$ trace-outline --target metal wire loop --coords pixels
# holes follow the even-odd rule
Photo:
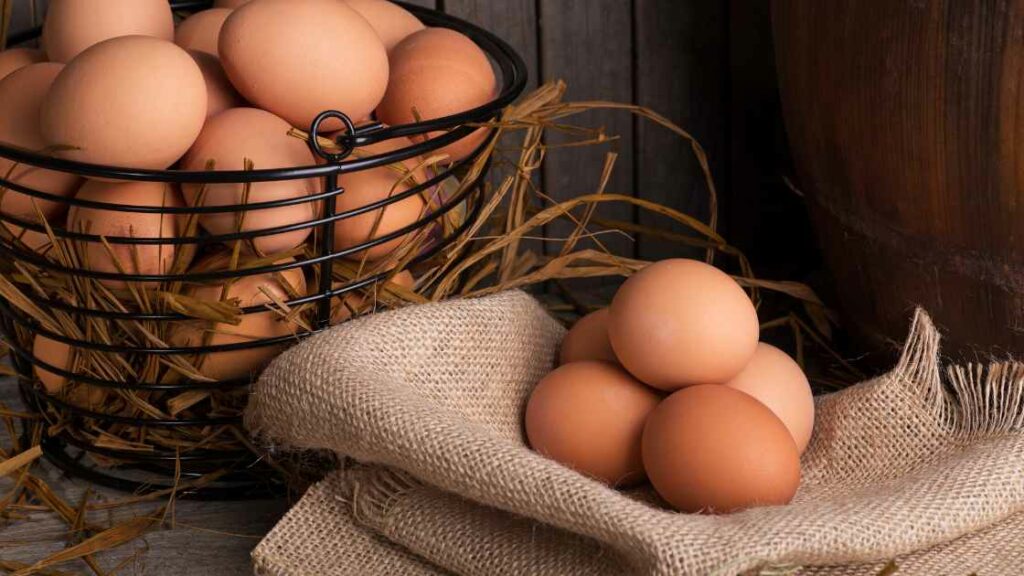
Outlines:
[[[312,150],[316,155],[330,163],[340,163],[353,153],[355,147],[351,140],[356,133],[356,127],[348,115],[336,110],[329,110],[321,113],[312,122],[309,133],[309,144]],[[340,146],[341,151],[336,153],[326,151],[320,146],[319,137],[320,127],[326,120],[335,119],[341,121],[344,126],[344,133],[334,139],[335,143]]]

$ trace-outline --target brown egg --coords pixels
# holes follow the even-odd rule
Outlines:
[[[213,8],[193,14],[180,23],[175,32],[174,41],[177,45],[189,51],[193,50],[203,52],[218,58],[218,46],[220,31],[225,21],[233,10],[225,8]]]
[[[17,70],[31,64],[45,62],[47,57],[42,50],[27,48],[13,48],[4,51],[0,51],[0,80]]]
[[[727,513],[757,506],[786,504],[792,499],[800,484],[799,453],[786,427],[769,409],[749,395],[721,385],[698,385],[675,392],[651,413],[643,432],[643,464],[655,489],[668,503],[681,512]]]
[[[53,246],[49,236],[46,234],[14,225],[8,223],[4,223],[5,230],[18,242],[26,248],[41,255],[45,256],[51,253]]]
[[[415,223],[427,214],[427,205],[421,194],[415,194],[387,206],[337,221],[334,228],[334,250],[340,251],[389,235]],[[339,178],[339,185],[346,191],[337,197],[336,208],[338,213],[358,209],[406,191],[413,187],[408,172],[391,166],[342,174]],[[353,253],[347,257],[354,260],[364,259],[378,260],[387,256],[417,234],[415,230],[371,248]]]
[[[51,366],[67,371],[71,370],[72,359],[71,346],[37,334],[33,342],[33,357]],[[58,394],[67,384],[66,378],[35,365],[33,369],[35,375],[43,385],[48,394]]]
[[[201,131],[207,112],[207,88],[201,71],[189,54],[170,42],[142,36],[129,36],[107,40],[88,49],[65,67],[54,83],[41,111],[42,134],[48,144],[76,147],[57,154],[72,160],[129,168],[163,169],[172,165],[186,152]]]
[[[391,54],[391,75],[386,95],[377,109],[377,117],[383,122],[396,125],[440,118],[466,111],[487,103],[495,95],[496,81],[493,69],[485,53],[469,38],[452,30],[440,28],[428,28],[409,36],[395,47]],[[481,128],[469,136],[438,151],[449,155],[453,161],[467,157],[487,138],[488,130]]]
[[[352,318],[354,314],[365,312],[364,308],[370,307],[371,303],[375,306],[377,293],[386,289],[384,283],[372,284],[368,291],[360,290],[349,292],[332,303],[331,323],[335,324],[343,322]],[[415,280],[410,272],[403,270],[392,277],[386,286],[396,286],[408,290],[414,290]],[[336,283],[333,288],[337,289],[342,286]]]
[[[727,274],[703,262],[685,259],[671,259],[652,264],[629,278],[617,292],[610,307],[608,330],[612,347],[623,366],[643,382],[660,389],[670,391],[689,385],[725,382],[740,372],[754,354],[759,338],[759,325],[756,310],[744,290]]]
[[[233,87],[224,72],[219,60],[215,57],[203,52],[195,51],[188,51],[202,72],[207,89],[207,118],[214,116],[228,109],[242,107],[246,105],[244,100]]]
[[[315,165],[314,157],[304,141],[288,135],[291,125],[269,112],[253,108],[233,108],[210,119],[192,148],[181,163],[182,169],[192,171],[204,170],[210,160],[214,161],[214,170],[243,170],[247,158],[257,169],[287,168]],[[319,191],[319,179],[253,183],[248,188],[242,184],[183,185],[183,194],[189,205],[219,206],[244,204],[246,199],[251,204],[311,195]],[[311,202],[276,208],[246,211],[240,222],[236,212],[209,214],[200,217],[200,223],[210,234],[221,235],[242,231],[252,231],[312,221],[320,208]],[[245,243],[252,253],[264,255],[277,254],[299,246],[311,233],[311,227],[295,231],[258,237]]]
[[[337,212],[355,209],[384,198],[393,190],[397,193],[429,180],[430,175],[421,157],[412,157],[401,162],[370,170],[341,175],[338,182],[347,192],[338,199]],[[374,237],[380,237],[415,222],[425,214],[426,204],[423,200],[424,196],[429,198],[429,192],[399,202],[388,207]],[[348,248],[369,240],[373,225],[381,210],[340,221],[335,226],[336,249]],[[366,158],[391,152],[412,146],[414,142],[404,137],[397,137],[359,148],[352,156]],[[369,260],[378,259],[385,256],[403,243],[411,233],[369,250]],[[366,252],[358,252],[350,257],[354,259],[361,259]],[[339,132],[330,136],[337,137]]]
[[[129,212],[73,206],[69,211],[67,226],[69,230],[108,237],[124,237],[169,239],[177,237],[179,217],[174,215],[151,213]],[[74,241],[84,269],[102,272],[148,275],[160,275],[169,273],[176,253],[176,246],[171,244],[135,245],[110,243],[114,257],[101,241]],[[183,203],[176,189],[170,184],[147,182],[113,183],[89,180],[83,185],[76,195],[76,199],[112,204],[155,207],[182,207]],[[102,280],[105,285],[112,288],[124,288],[128,283],[118,280]],[[144,282],[143,286],[156,287],[156,282]]]
[[[192,321],[180,324],[172,329],[170,336],[171,346],[187,347],[227,345],[295,334],[300,329],[296,324],[284,318],[277,311],[247,313],[238,325]],[[305,295],[306,285],[301,269],[291,269],[277,274],[261,274],[246,276],[228,283],[224,282],[187,288],[184,292],[193,297],[209,301],[231,301],[241,308],[273,303],[273,298],[285,302],[292,299],[289,290]],[[217,380],[226,380],[253,376],[283,350],[281,344],[241,350],[210,353],[196,361],[196,366],[204,376]],[[195,270],[211,271],[228,269],[230,257],[226,252],[213,255],[195,266]],[[279,264],[295,261],[289,258],[275,262]]]
[[[388,170],[400,175],[411,183],[420,184],[426,182],[430,177],[423,158],[415,156],[394,165],[389,165]],[[356,158],[366,158],[384,154],[407,148],[414,145],[413,141],[405,137],[398,137],[381,141],[377,143],[357,148],[352,155]],[[331,139],[338,137],[343,133],[339,131],[330,135]],[[405,166],[406,173],[400,172],[399,166]],[[410,173],[413,179],[407,178]]]
[[[561,366],[542,379],[531,394],[525,413],[525,429],[531,446],[535,451],[564,465],[612,486],[628,486],[642,481],[645,476],[641,456],[641,439],[644,423],[661,399],[657,393],[637,381],[619,367],[605,362],[585,361]]]
[[[806,448],[812,435],[815,409],[813,395],[807,378],[800,366],[787,354],[771,345],[760,343],[749,363],[741,372],[726,383],[728,387],[736,389],[751,395],[772,410],[788,428],[802,454]]]
[[[271,111],[297,127],[308,130],[316,116],[326,110],[339,110],[354,120],[368,117],[383,97],[388,81],[388,57],[382,42],[368,22],[354,10],[338,0],[260,0],[238,8],[227,18],[220,37],[219,52],[227,75],[242,95],[259,107]],[[321,131],[341,130],[341,122],[325,122]]]
[[[422,22],[408,11],[394,3],[387,0],[346,0],[347,4],[362,15],[376,31],[389,52],[400,42],[410,35],[425,28]]]
[[[214,7],[219,8],[229,8],[233,9],[241,6],[251,1],[252,0],[215,0]]]
[[[70,345],[37,334],[33,341],[33,357],[51,366],[72,373],[75,356]],[[78,384],[65,395],[65,400],[73,405],[90,409],[100,408],[104,403],[107,393],[103,388],[84,384]],[[59,395],[67,389],[68,379],[38,366],[33,366],[33,370],[36,377],[49,395]]]
[[[604,308],[589,314],[578,320],[562,341],[560,352],[560,365],[585,360],[600,360],[618,364],[618,361],[612,349],[608,336],[607,326],[608,320],[608,309]]]
[[[79,54],[94,45],[109,39],[124,36],[147,36],[169,41],[173,40],[174,34],[173,15],[167,0],[104,0],[100,2],[90,2],[82,0],[50,0],[42,32],[41,43],[52,62],[69,62]]]
[[[64,65],[57,63],[38,63],[23,67],[0,81],[0,100],[3,104],[4,113],[0,115],[0,141],[33,151],[44,152],[46,148],[39,126],[41,104]],[[80,185],[83,179],[71,174],[42,169],[26,164],[18,164],[0,157],[0,177],[33,190],[63,197],[70,197]],[[0,211],[30,222],[39,222],[37,210],[53,225],[58,225],[66,207],[58,202],[40,199],[9,189],[0,198]],[[10,224],[9,228],[17,235],[20,231],[19,227]]]

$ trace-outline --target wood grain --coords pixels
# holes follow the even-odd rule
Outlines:
[[[727,96],[728,107],[723,114],[727,121],[728,161],[721,183],[724,191],[720,210],[723,234],[755,263],[758,275],[774,278],[804,279],[821,265],[814,248],[817,243],[810,225],[804,200],[786,184],[784,177],[792,174],[787,152],[785,127],[781,115],[781,106],[772,39],[770,3],[731,0],[729,14],[728,48],[729,88]]]
[[[812,0],[776,0],[773,5],[776,45],[785,116],[801,185],[808,194],[819,235],[847,317],[870,347],[902,337],[911,308],[922,304],[949,333],[944,349],[965,356],[1024,352],[1024,237],[1020,232],[1024,208],[1024,99],[1019,89],[1024,75],[1024,0],[965,2],[930,0],[880,3],[863,0],[841,0],[825,4]]]
[[[679,2],[675,0],[636,0],[634,11],[636,34],[636,102],[657,111],[691,132],[704,147],[708,155],[713,175],[722,185],[726,176],[728,104],[727,93],[729,81],[727,61],[727,4],[723,2]],[[658,202],[707,220],[709,213],[708,193],[699,166],[689,148],[676,136],[651,122],[638,121],[636,142],[637,196]],[[640,239],[638,245],[640,258],[657,259],[698,254],[672,245]],[[638,222],[647,225],[666,225],[665,219],[641,211]],[[672,226],[673,231],[687,232],[683,226]]]
[[[42,9],[45,5],[45,0],[14,0],[10,32],[22,31],[40,23],[39,20],[43,13]],[[36,2],[36,10],[33,10],[33,2]]]
[[[404,0],[409,3],[433,9],[437,9],[438,1],[436,0]]]
[[[569,86],[568,98],[582,100],[608,100],[627,102],[633,101],[632,18],[630,3],[617,0],[542,0],[540,4],[541,31],[541,70],[544,80],[564,79]],[[617,153],[615,172],[606,191],[629,195],[634,195],[634,167],[635,151],[632,117],[620,112],[592,112],[576,118],[573,122],[596,127],[603,126],[608,134],[619,136],[619,140],[606,147],[557,150],[549,154],[544,170],[544,189],[554,200],[563,200],[596,191],[600,182],[601,170],[609,151]],[[608,248],[621,255],[630,256],[635,255],[635,243],[619,235],[606,235],[600,239]],[[631,206],[608,204],[596,212],[603,218],[632,221],[635,213]],[[565,238],[571,231],[571,224],[560,223],[548,228],[548,237]],[[550,133],[550,144],[557,144],[561,139]]]
[[[530,75],[530,83],[528,88],[537,86],[538,45],[538,24],[535,0],[504,0],[497,2],[493,0],[445,0],[444,5],[445,12],[472,22],[492,32],[510,44],[523,58],[527,65]]]

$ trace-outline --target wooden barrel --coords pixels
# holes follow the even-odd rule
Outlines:
[[[772,8],[777,62],[786,125],[800,185],[806,192],[818,237],[849,327],[870,347],[903,339],[913,307],[924,306],[945,332],[944,350],[962,358],[1012,353],[1024,357],[1024,79],[1024,0],[774,0]]]

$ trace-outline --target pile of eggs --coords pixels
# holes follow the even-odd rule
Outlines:
[[[453,30],[427,27],[411,13],[388,0],[217,0],[212,7],[177,22],[167,0],[50,0],[39,49],[21,48],[0,52],[0,143],[70,160],[131,170],[249,170],[311,167],[319,162],[306,143],[289,132],[309,129],[316,116],[327,110],[341,111],[355,123],[374,121],[390,126],[440,118],[481,106],[494,98],[498,81],[488,56],[469,38]],[[182,185],[90,179],[0,160],[0,174],[7,181],[56,196],[120,205],[153,207],[224,206],[294,200],[322,192],[319,179],[268,182]],[[36,199],[11,189],[0,196],[0,211],[20,220],[98,236],[167,239],[196,235],[183,215],[66,207],[63,203]],[[210,235],[253,234],[244,242],[243,255],[277,264],[301,252],[322,209],[319,201],[298,202],[272,208],[202,214],[197,227]],[[355,261],[378,261],[390,255],[410,234],[359,251],[355,247],[383,236],[391,236],[425,218],[429,203],[424,192],[335,223],[334,248]],[[82,241],[81,268],[101,272],[159,276],[169,274],[185,251],[174,244],[129,245]],[[403,161],[404,171],[387,166],[340,176],[336,211],[349,212],[407,191],[429,179],[421,158]],[[185,291],[194,298],[235,299],[244,307],[267,303],[267,292],[285,296],[305,293],[305,280],[300,273],[283,287],[280,278],[265,274],[231,286],[201,286]],[[265,361],[265,354],[233,352],[211,363],[210,378],[243,375]],[[282,329],[257,313],[217,344],[279,336]],[[488,133],[482,128],[431,156],[440,164],[466,158],[484,142]],[[4,222],[7,232],[27,248],[44,255],[53,250],[47,235]],[[213,270],[229,265],[221,252],[184,263],[186,271]],[[406,137],[362,148],[367,156],[413,145]],[[37,341],[56,366],[67,366],[67,350]],[[321,125],[321,134],[330,138],[345,126],[333,119]],[[196,346],[201,335],[179,334],[172,343]],[[109,279],[101,282],[114,291],[129,289],[125,282]],[[404,287],[413,284],[406,271],[395,277]],[[350,314],[345,307],[334,315],[338,321]]]
[[[537,384],[526,407],[525,426],[530,445],[539,453],[614,487],[629,487],[648,479],[658,494],[675,509],[685,512],[727,513],[756,506],[788,504],[800,485],[800,457],[811,439],[814,419],[814,402],[808,380],[797,363],[781,350],[759,341],[759,323],[754,305],[738,283],[719,269],[696,260],[674,259],[654,263],[629,278],[617,292],[610,306],[582,318],[567,334],[560,350],[560,365]]]

